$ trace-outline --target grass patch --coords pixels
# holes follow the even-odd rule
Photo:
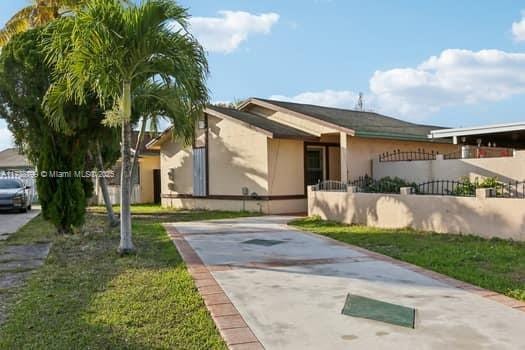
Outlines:
[[[159,217],[163,217],[172,215],[180,221],[217,219],[253,216],[261,215],[255,212],[240,212],[218,211],[194,210],[189,210],[165,207],[162,207],[157,204],[135,204],[131,206],[131,214],[140,215],[154,215]],[[106,212],[105,206],[93,206],[88,208],[88,212],[101,214]],[[120,210],[120,205],[114,205],[113,209],[116,214],[119,214]]]
[[[10,235],[8,239],[0,242],[0,248],[5,245],[12,244],[20,244],[39,243],[48,242],[52,241],[55,235],[55,230],[53,226],[49,223],[44,220],[40,214],[34,218],[27,224],[22,227],[14,234]]]
[[[474,236],[466,235],[442,234],[424,232],[408,229],[384,229],[353,225],[348,225],[312,218],[306,218],[291,222],[290,225],[344,242],[358,246],[441,273],[472,284],[501,293],[520,300],[525,301],[525,243],[494,239],[489,240]]]
[[[84,231],[74,236],[62,237],[45,234],[31,236],[29,232],[47,232],[48,224],[37,218],[30,222],[18,233],[12,236],[13,240],[26,240],[17,236],[21,233],[38,240],[44,237],[53,241],[53,246],[45,264],[35,272],[19,295],[7,321],[0,330],[0,349],[62,349],[85,348],[96,349],[227,349],[214,325],[194,284],[181,259],[158,219],[159,214],[168,221],[227,218],[234,217],[234,213],[214,212],[170,212],[167,216],[153,210],[151,215],[140,216],[133,220],[134,241],[138,254],[121,257],[115,252],[119,242],[118,230],[108,230],[102,210],[88,214]]]

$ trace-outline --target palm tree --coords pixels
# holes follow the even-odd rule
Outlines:
[[[121,215],[119,252],[124,253],[133,251],[130,205],[131,191],[131,137],[133,108],[137,106],[142,91],[149,96],[160,101],[167,115],[174,122],[175,132],[188,138],[197,118],[202,112],[208,99],[208,92],[205,83],[208,72],[207,60],[203,48],[186,30],[188,15],[186,11],[171,0],[147,0],[138,5],[124,6],[117,0],[92,0],[72,17],[68,16],[52,23],[49,32],[43,43],[49,61],[55,68],[55,80],[43,103],[51,119],[58,127],[65,125],[61,108],[65,100],[83,104],[90,93],[97,96],[101,107],[114,100],[114,108],[106,113],[105,124],[121,127]]]
[[[12,36],[25,31],[29,29],[44,25],[78,8],[86,2],[86,0],[32,0],[33,3],[23,8],[12,16],[10,20],[5,24],[4,28],[0,30],[0,47],[3,47],[9,40]]]

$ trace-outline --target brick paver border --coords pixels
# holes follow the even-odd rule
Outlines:
[[[186,240],[183,234],[179,233],[176,228],[170,225],[164,225],[166,230],[186,264],[188,270],[194,281],[196,286],[204,301],[206,306],[212,317],[216,326],[227,345],[230,350],[260,350],[264,348],[228,297],[213,276],[212,271],[222,271],[232,269],[228,266],[206,266],[195,251]]]

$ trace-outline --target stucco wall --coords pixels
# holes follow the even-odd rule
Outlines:
[[[161,177],[161,194],[193,194],[193,162],[191,148],[183,145],[180,143],[172,140],[164,143],[161,146],[160,155]]]
[[[201,198],[162,198],[162,207],[168,207],[190,209],[220,210],[235,211],[241,211],[260,212],[266,214],[277,214],[302,213],[306,212],[306,199],[301,199],[260,201],[246,200],[248,201],[236,200],[215,199]]]
[[[268,195],[268,175],[267,136],[231,121],[210,116],[208,120],[209,130],[208,140],[209,144],[209,195],[242,195],[241,187],[248,187],[250,193],[255,192],[259,195]],[[193,194],[193,158],[191,146],[183,147],[179,142],[171,140],[162,144],[160,160],[161,164],[162,194]],[[199,135],[198,139],[199,143],[203,142],[204,135]]]
[[[209,116],[209,123],[209,187],[211,195],[242,195],[242,187],[248,187],[250,193],[255,192],[259,195],[268,195],[268,145],[266,136],[256,131],[229,120]]]
[[[492,198],[482,199],[467,197],[412,195],[398,195],[334,192],[313,192],[309,190],[308,195],[308,212],[310,216],[317,215],[324,219],[333,220],[350,224],[359,224],[376,227],[387,228],[398,228],[411,227],[417,229],[442,233],[454,233],[473,234],[485,237],[497,237],[525,241],[525,200],[521,199]]]
[[[146,155],[139,160],[140,164],[140,197],[141,203],[154,203],[154,195],[153,172],[154,169],[160,169],[160,157],[157,155],[154,156]]]
[[[299,195],[304,194],[305,190],[304,185],[304,167],[303,142],[298,140],[268,139],[269,191],[269,195]]]
[[[426,142],[421,142],[394,140],[371,138],[356,137],[348,136],[348,157],[349,179],[355,179],[361,176],[368,175],[378,179],[377,174],[373,173],[372,164],[373,160],[378,159],[379,155],[385,152],[391,152],[395,150],[408,151],[416,151],[420,148],[430,152],[432,150],[443,154],[457,151],[458,145]]]
[[[374,178],[380,178],[386,176],[396,176],[411,181],[420,183],[432,180],[457,180],[464,176],[468,176],[472,181],[476,178],[491,177],[495,176],[502,181],[525,181],[525,151],[517,151],[513,157],[448,160],[387,162],[380,162],[375,158],[373,166]]]

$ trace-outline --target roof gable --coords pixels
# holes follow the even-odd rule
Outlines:
[[[325,123],[349,130],[354,131],[355,136],[385,138],[414,140],[429,141],[428,136],[432,130],[443,129],[440,127],[413,123],[372,112],[360,111],[298,103],[271,100],[256,98],[252,98],[242,105],[241,109],[247,108],[248,105],[253,104],[275,109],[276,110],[286,110],[297,115],[303,115],[316,120],[321,123]]]
[[[271,138],[291,139],[312,140],[317,140],[318,138],[314,135],[281,123],[269,119],[258,115],[235,109],[215,106],[210,106],[206,108],[205,113],[212,115],[229,119],[242,124],[265,134]]]

